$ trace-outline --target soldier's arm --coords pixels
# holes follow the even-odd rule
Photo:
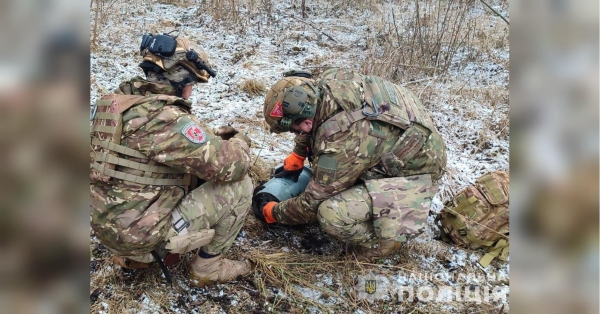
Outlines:
[[[189,114],[182,114],[171,120],[163,119],[164,123],[157,123],[148,131],[154,134],[148,154],[153,160],[195,175],[203,180],[219,182],[239,181],[245,176],[250,166],[249,146],[242,140],[234,137],[228,140],[223,140],[217,136],[194,116]],[[161,113],[166,116],[173,113],[167,110],[160,113],[157,119],[161,121],[160,117]]]
[[[297,136],[294,138],[295,146],[293,152],[303,157],[310,157],[312,153],[310,147],[310,138],[306,136]]]
[[[349,131],[349,136],[342,136],[343,140],[317,144],[323,148],[318,151],[312,170],[313,175],[304,193],[300,195],[277,204],[273,210],[273,216],[277,222],[290,225],[310,223],[316,221],[317,214],[319,205],[327,199],[353,186],[361,174],[370,167],[373,156],[367,153],[368,148],[374,145],[374,139],[368,136],[364,137],[364,128],[368,128],[368,121],[356,123]]]

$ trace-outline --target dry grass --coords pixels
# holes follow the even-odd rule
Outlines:
[[[205,0],[207,1],[202,1],[197,5],[200,17],[208,13],[212,18],[215,21],[231,26],[242,26],[247,27],[252,23],[252,18],[258,15],[265,15],[270,17],[273,9],[273,0]],[[258,29],[258,33],[260,33],[260,29]]]
[[[329,254],[322,255],[281,252],[280,245],[290,239],[272,238],[251,249],[235,245],[226,255],[233,259],[250,259],[254,265],[253,274],[231,284],[215,285],[200,289],[188,289],[186,284],[189,265],[194,257],[192,252],[184,256],[181,261],[170,270],[175,280],[173,287],[167,285],[156,263],[148,270],[125,270],[111,266],[109,254],[96,250],[94,264],[97,271],[91,274],[92,305],[91,312],[96,313],[102,310],[108,313],[116,313],[148,311],[150,306],[154,311],[163,313],[170,312],[174,306],[181,311],[214,312],[224,311],[230,313],[264,312],[303,313],[309,308],[324,313],[351,312],[361,309],[371,313],[385,313],[400,311],[423,313],[451,313],[444,307],[451,305],[458,309],[467,309],[481,313],[497,313],[497,308],[487,304],[466,304],[430,303],[424,308],[407,300],[400,302],[392,290],[389,294],[390,302],[371,303],[357,297],[363,288],[358,284],[360,279],[375,276],[395,276],[401,271],[405,274],[418,274],[425,271],[415,256],[434,257],[444,264],[450,256],[446,244],[437,242],[409,242],[400,253],[384,263],[359,263],[350,255],[344,255],[338,242],[334,244],[337,249]],[[250,215],[243,230],[247,233],[246,238],[265,240],[265,227]],[[476,273],[481,271],[468,266],[460,271]],[[294,236],[299,236],[307,230],[293,230]],[[235,306],[230,305],[233,298],[238,302]],[[434,280],[434,284],[442,286],[445,284]],[[325,281],[325,274],[330,279]]]
[[[365,263],[356,261],[352,255],[339,256],[331,255],[315,255],[292,253],[273,252],[262,250],[250,251],[250,257],[256,266],[254,276],[254,285],[262,295],[267,295],[274,307],[286,311],[289,307],[288,302],[296,307],[305,308],[311,306],[321,312],[352,312],[358,309],[367,310],[372,313],[387,313],[391,311],[415,311],[423,313],[417,304],[409,304],[406,299],[401,304],[393,290],[388,292],[392,302],[386,302],[382,304],[372,304],[364,299],[358,297],[363,288],[358,284],[360,278],[372,278],[372,276],[385,276],[389,278],[401,272],[417,276],[424,271],[423,266],[416,262],[415,256],[432,257],[443,263],[451,259],[447,243],[433,242],[411,242],[405,245],[401,252],[391,259],[392,263]],[[471,305],[469,310],[475,310],[479,313],[497,313],[497,309],[488,304]],[[449,313],[445,307],[449,304],[435,304],[429,303],[426,312]],[[480,270],[467,265],[461,272],[484,275]],[[333,279],[330,283],[323,282],[324,274]],[[433,284],[440,286],[447,285],[433,278]],[[273,294],[271,287],[275,287],[282,292]],[[456,309],[461,308],[460,302],[451,304]],[[307,288],[310,292],[307,296],[305,292]],[[337,306],[333,307],[330,304],[335,302]]]
[[[377,13],[381,13],[382,11],[380,7],[384,2],[383,0],[340,0],[338,1],[332,1],[325,4],[326,8],[326,12],[329,12],[331,14],[337,14],[335,15],[344,14],[350,16],[355,15],[359,12],[367,10],[371,10]],[[320,5],[313,2],[314,6]],[[311,6],[308,7],[311,8]]]
[[[266,87],[264,83],[255,79],[245,79],[240,83],[239,87],[241,90],[251,96],[259,96],[263,95],[266,91]]]
[[[323,286],[315,276],[329,272],[337,267],[344,268],[343,265],[349,263],[346,261],[340,261],[336,259],[319,257],[304,254],[284,253],[275,253],[267,254],[263,251],[255,251],[251,253],[251,259],[256,263],[254,282],[258,289],[263,294],[268,294],[267,290],[269,286],[277,287],[296,307],[301,307],[302,305],[309,304],[322,311],[328,311],[327,307],[321,303],[311,299],[302,294],[296,287],[307,287],[318,292],[323,296],[334,297],[346,302],[350,302],[347,297],[342,296],[337,292],[339,288]],[[277,306],[276,301],[273,305]]]
[[[253,163],[250,168],[249,175],[253,182],[254,186],[258,186],[263,183],[270,179],[271,171],[274,166],[270,164],[261,159],[254,155],[253,159]]]
[[[90,12],[93,17],[91,28],[92,28],[91,37],[91,48],[93,49],[97,46],[97,42],[98,38],[104,30],[105,24],[109,18],[113,15],[115,15],[116,9],[120,0],[90,0]]]
[[[361,67],[362,72],[380,76],[395,82],[403,83],[446,73],[452,63],[454,55],[461,49],[468,46],[475,25],[468,17],[469,10],[473,4],[473,0],[451,0],[447,1],[419,0],[414,3],[415,7],[412,14],[404,13],[410,11],[407,7],[414,2],[405,2],[398,12],[392,11],[392,22],[384,22],[374,31],[375,35],[367,39],[369,52]]]

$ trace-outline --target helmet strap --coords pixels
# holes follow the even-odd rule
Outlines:
[[[302,77],[310,79],[313,79],[313,77],[311,73],[306,71],[298,70],[289,70],[291,71],[284,72],[283,75],[284,77],[288,77],[293,76]]]
[[[182,97],[183,90],[187,84],[188,85],[190,83],[195,82],[195,80],[192,75],[186,76],[183,80],[178,82],[169,80],[169,81],[174,88],[175,88],[177,98],[178,97]]]
[[[152,72],[161,73],[165,71],[157,65],[152,62],[146,60],[139,64],[139,68],[140,66],[144,72],[144,73],[147,77],[149,71],[154,71]]]

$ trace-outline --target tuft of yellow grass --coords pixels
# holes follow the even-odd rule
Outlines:
[[[252,156],[253,162],[249,170],[249,175],[255,187],[269,180],[271,172],[273,165],[266,162],[259,157],[255,156]]]
[[[240,83],[239,88],[243,91],[251,96],[258,96],[262,95],[266,92],[266,88],[265,84],[257,80],[253,79],[246,79]]]

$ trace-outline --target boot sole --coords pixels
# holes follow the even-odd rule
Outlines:
[[[191,280],[190,278],[190,285],[195,287],[200,288],[213,284],[218,283],[218,281],[214,281],[209,279],[192,278]]]
[[[218,280],[213,280],[196,276],[192,274],[190,276],[190,285],[196,287],[200,288],[204,287],[208,285],[219,283],[225,283],[236,280],[245,276],[249,274],[249,273],[243,275],[239,275],[232,279],[223,281],[216,279]]]

